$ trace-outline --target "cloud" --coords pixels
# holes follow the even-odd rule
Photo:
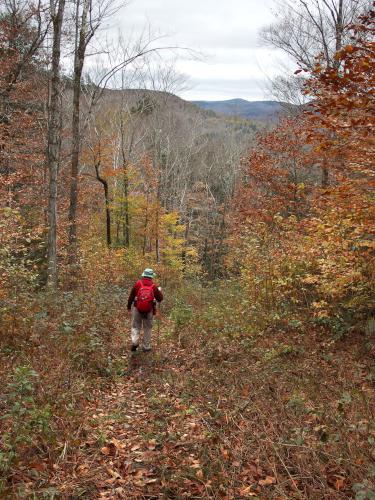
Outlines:
[[[123,18],[118,20],[120,26],[139,26],[147,20],[154,27],[159,28],[162,32],[179,40],[183,43],[189,43],[207,46],[211,45],[220,46],[243,47],[255,42],[258,29],[266,22],[269,15],[269,8],[272,0],[230,0],[192,0],[188,2],[184,0],[133,0],[123,12]]]
[[[250,78],[246,79],[226,79],[222,78],[218,79],[213,78],[199,79],[191,78],[190,83],[191,83],[190,88],[181,94],[181,97],[187,100],[223,100],[236,97],[251,100],[262,100],[269,99],[269,95],[263,79]]]
[[[277,72],[272,51],[259,46],[258,33],[261,27],[272,22],[271,6],[273,0],[189,0],[132,0],[118,17],[118,27],[123,34],[140,32],[147,23],[155,30],[167,36],[157,42],[166,45],[176,45],[203,52],[204,56],[202,61],[192,60],[182,51],[176,68],[189,76],[193,88],[182,94],[183,97],[211,99],[216,99],[218,95],[227,98],[238,97],[259,99],[263,95],[262,86],[266,88],[267,79]]]

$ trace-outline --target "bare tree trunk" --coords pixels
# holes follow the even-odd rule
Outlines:
[[[339,3],[337,13],[337,17],[335,27],[336,32],[335,37],[336,47],[335,45],[336,52],[340,51],[342,47],[342,41],[344,28],[343,15],[343,6],[344,0],[339,0]],[[333,66],[334,68],[338,69],[340,64],[340,63],[339,59],[334,59]]]
[[[158,204],[156,214],[156,226],[155,245],[155,252],[156,262],[159,263],[160,261],[160,250],[159,231],[159,226],[160,222],[159,211],[160,210],[159,201]]]
[[[147,245],[147,233],[149,218],[148,213],[149,215],[149,194],[147,191],[146,202],[146,207],[144,225],[144,235],[143,242],[142,255],[145,256]]]
[[[160,235],[159,229],[160,221],[160,211],[162,204],[162,169],[163,165],[161,159],[161,142],[159,137],[157,143],[155,139],[154,162],[154,166],[157,165],[158,169],[157,182],[156,201],[157,205],[156,214],[155,240],[155,252],[156,262],[159,263],[160,261],[160,243],[159,239]],[[156,139],[156,133],[155,136]]]
[[[190,220],[187,212],[186,217],[185,227],[184,236],[184,244],[181,255],[181,259],[183,264],[183,272],[185,272],[187,265],[187,253],[186,248],[188,244],[189,235],[190,227]]]
[[[47,258],[48,268],[47,285],[56,288],[58,279],[57,266],[57,186],[60,152],[61,113],[60,88],[61,84],[60,71],[61,39],[63,20],[65,5],[65,0],[58,0],[58,7],[56,13],[56,4],[51,0],[51,14],[53,26],[52,65],[51,71],[52,75],[51,82],[51,96],[49,113],[47,157],[47,161],[49,172],[49,189],[48,222],[49,226],[48,233],[48,253]]]
[[[157,191],[156,198],[156,205],[157,203],[156,213],[155,238],[155,252],[156,262],[159,263],[160,261],[160,221],[161,199],[161,168],[159,168],[158,181]]]
[[[73,99],[72,132],[71,171],[70,203],[69,210],[69,263],[74,265],[77,261],[77,223],[76,219],[77,215],[78,193],[78,171],[80,147],[80,109],[81,81],[82,73],[85,57],[85,53],[88,41],[87,32],[87,18],[90,2],[90,0],[83,0],[82,14],[79,19],[79,12],[80,0],[77,0],[76,19],[76,44],[74,60]]]
[[[336,26],[336,52],[342,49],[342,40],[344,27],[343,22],[343,6],[344,0],[339,0],[339,4],[338,8]]]
[[[127,249],[130,245],[130,228],[129,205],[129,182],[127,166],[125,163],[123,167],[124,169],[123,181],[124,201],[124,245]]]
[[[123,229],[124,246],[127,248],[130,246],[130,227],[129,204],[129,186],[128,165],[128,161],[127,156],[125,152],[125,135],[123,114],[121,108],[120,121],[121,143],[121,149],[123,168],[123,187],[124,203],[122,207],[124,216]],[[122,81],[122,88],[124,87],[124,83]]]
[[[106,238],[108,247],[110,247],[112,242],[111,233],[111,214],[110,207],[109,192],[109,188],[107,180],[100,176],[100,161],[95,163],[95,167],[96,177],[99,182],[103,185],[105,201],[106,215]]]

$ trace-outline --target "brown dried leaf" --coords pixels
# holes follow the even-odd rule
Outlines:
[[[145,482],[145,484],[149,484],[156,483],[158,480],[158,478],[149,478],[151,479],[147,479]]]
[[[196,475],[199,479],[203,479],[203,472],[200,468],[198,471],[197,469]]]
[[[116,471],[112,469],[108,468],[107,467],[107,471],[115,480],[117,479],[121,479],[121,475]]]
[[[345,485],[345,478],[341,476],[342,477],[338,476],[334,484],[335,489],[339,491],[343,489]]]
[[[262,480],[259,480],[258,483],[261,486],[266,486],[271,485],[276,483],[276,478],[271,476],[266,476],[266,478]]]
[[[239,492],[240,495],[246,497],[256,497],[257,495],[258,494],[253,491],[252,492],[253,486],[251,485],[240,489]]]

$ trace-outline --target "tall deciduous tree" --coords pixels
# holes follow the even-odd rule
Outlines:
[[[61,140],[61,103],[60,99],[61,91],[60,61],[61,57],[61,42],[65,5],[65,0],[51,0],[50,7],[50,12],[52,20],[53,32],[51,74],[51,91],[49,111],[47,157],[49,173],[48,233],[48,284],[53,287],[57,287],[57,188]]]
[[[310,70],[314,69],[317,56],[321,56],[326,66],[338,67],[339,62],[335,57],[335,53],[342,48],[343,44],[348,43],[350,36],[350,27],[359,17],[369,9],[371,3],[367,0],[288,0],[283,2],[277,1],[276,22],[262,30],[261,37],[265,43],[282,50],[301,66]]]
[[[338,67],[339,62],[335,57],[335,53],[345,44],[349,42],[350,36],[350,26],[364,13],[370,8],[371,1],[367,0],[289,0],[283,1],[275,0],[275,22],[263,29],[260,34],[263,44],[279,49],[289,56],[296,64],[310,71],[314,69],[318,56],[326,67]],[[287,74],[279,75],[271,82],[272,94],[279,100],[295,104],[303,104],[306,100],[303,95],[303,86],[306,79]]]
[[[277,1],[276,22],[263,29],[261,36],[265,44],[280,49],[289,56],[302,68],[308,72],[313,72],[318,58],[324,67],[339,69],[340,59],[336,57],[336,53],[342,48],[343,44],[348,43],[351,35],[351,25],[363,14],[369,10],[370,6],[369,0],[288,0],[284,2]],[[277,78],[273,85],[278,98],[299,100],[302,91],[304,79],[291,77]],[[321,169],[321,181],[322,187],[327,187],[329,183],[329,169],[327,163],[322,160]]]
[[[75,39],[74,62],[73,92],[72,131],[71,166],[70,204],[69,211],[69,255],[71,264],[75,264],[77,256],[77,229],[76,220],[78,193],[78,176],[79,158],[81,137],[80,136],[80,110],[81,88],[82,73],[88,44],[93,37],[103,17],[100,14],[97,19],[92,19],[93,5],[93,0],[76,0],[75,23]]]

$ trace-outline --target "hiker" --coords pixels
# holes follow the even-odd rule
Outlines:
[[[139,338],[142,325],[144,329],[143,342],[143,351],[148,353],[151,349],[151,334],[153,321],[153,317],[156,313],[156,302],[161,302],[164,298],[160,287],[153,283],[153,279],[155,275],[152,269],[146,268],[143,272],[140,280],[135,283],[131,290],[128,300],[127,308],[130,315],[131,312],[131,338],[132,342],[131,349],[132,352],[136,351],[139,345]]]

